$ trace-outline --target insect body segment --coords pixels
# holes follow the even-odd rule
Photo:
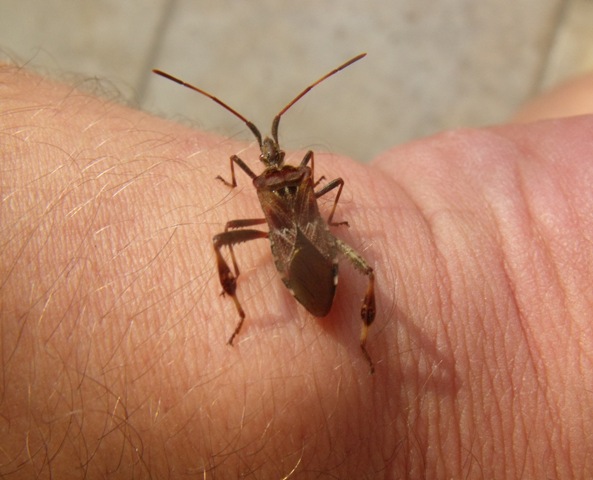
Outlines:
[[[322,317],[328,314],[334,297],[338,271],[336,238],[329,232],[328,226],[321,216],[317,205],[310,168],[306,166],[297,167],[286,166],[281,170],[283,179],[270,176],[259,186],[258,181],[264,174],[254,180],[267,223],[274,226],[269,233],[270,244],[276,267],[281,274],[284,283],[299,302],[313,315]]]
[[[228,221],[223,232],[212,237],[220,282],[223,288],[223,293],[231,297],[241,318],[227,343],[231,344],[243,325],[245,314],[236,294],[237,280],[240,273],[233,248],[236,244],[257,239],[269,239],[276,267],[282,278],[283,282],[297,300],[312,314],[318,317],[326,316],[331,308],[338,280],[338,257],[342,255],[348,259],[358,271],[367,276],[369,281],[361,309],[362,326],[360,341],[362,351],[373,374],[374,366],[366,347],[368,328],[375,318],[374,272],[364,259],[351,247],[334,236],[328,226],[347,225],[347,222],[333,222],[333,216],[345,182],[340,178],[334,179],[317,191],[315,189],[323,178],[315,182],[314,175],[314,155],[312,151],[308,151],[298,166],[284,165],[285,152],[280,149],[278,139],[278,127],[281,116],[311,89],[324,80],[362,58],[367,54],[360,54],[330,72],[309,86],[283,108],[273,120],[270,137],[263,137],[255,125],[216,97],[159,70],[153,70],[158,74],[205,95],[242,120],[256,137],[260,150],[260,160],[266,168],[260,175],[256,175],[245,162],[235,155],[230,157],[231,181],[216,177],[230,187],[236,187],[235,166],[239,167],[251,178],[264,214],[264,218]],[[326,222],[320,214],[316,199],[338,188],[332,209]],[[222,254],[222,247],[228,247],[232,266],[228,264]],[[265,223],[270,227],[268,232],[252,228]]]

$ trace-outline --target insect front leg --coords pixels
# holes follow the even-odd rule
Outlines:
[[[256,176],[252,170],[236,155],[232,155],[230,158],[231,182],[226,181],[224,178],[219,175],[215,178],[221,181],[226,185],[232,188],[237,186],[235,175],[234,165],[235,163],[253,180]]]
[[[360,272],[368,276],[369,282],[362,305],[361,312],[361,318],[363,322],[360,338],[360,346],[363,353],[370,366],[371,374],[374,373],[374,364],[366,348],[366,343],[369,327],[372,323],[375,317],[376,311],[374,288],[374,273],[373,269],[352,247],[338,239],[336,239],[338,249],[353,265]]]
[[[252,240],[264,238],[268,238],[268,232],[251,229],[235,230],[228,231],[218,234],[213,237],[213,243],[217,265],[220,283],[223,288],[223,294],[229,295],[233,300],[237,309],[240,319],[233,333],[229,339],[227,344],[231,345],[235,337],[239,332],[242,326],[245,316],[244,312],[236,294],[237,280],[239,272],[233,252],[232,254],[233,268],[234,272],[232,272],[222,255],[221,250],[222,246],[228,246],[231,251],[234,244],[245,242]],[[260,219],[252,219],[250,220],[238,220],[227,223],[237,225],[241,223],[245,226],[253,225],[263,223]]]

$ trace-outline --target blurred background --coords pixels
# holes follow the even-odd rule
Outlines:
[[[503,123],[520,105],[539,92],[571,76],[593,69],[593,0],[386,0],[361,2],[357,0],[302,0],[298,2],[209,0],[0,0],[0,60],[13,62],[127,104],[201,128],[238,138],[254,140],[241,122],[208,99],[151,73],[157,67],[213,93],[258,125],[265,135],[275,114],[307,85],[354,55],[367,51],[368,56],[310,92],[282,118],[280,136],[283,147],[335,151],[365,162],[392,146],[451,128]]]

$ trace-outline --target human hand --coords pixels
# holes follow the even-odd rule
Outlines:
[[[238,319],[232,302],[221,297],[210,238],[230,219],[261,216],[249,178],[238,177],[239,187],[231,191],[213,178],[227,173],[229,155],[238,153],[257,170],[257,149],[174,125],[4,66],[0,74],[2,89],[2,251],[0,269],[2,392],[0,435],[0,474],[8,478],[83,476],[124,478],[204,475],[267,478],[329,476],[337,478],[500,477],[587,476],[592,416],[592,341],[590,280],[593,272],[592,233],[593,117],[585,117],[487,129],[450,132],[393,149],[366,167],[332,155],[316,153],[316,174],[347,181],[335,218],[350,221],[350,229],[337,227],[333,232],[360,250],[375,269],[378,312],[366,345],[377,366],[372,377],[358,347],[360,301],[367,280],[342,262],[339,288],[330,316],[316,320],[294,301],[276,274],[265,240],[236,248],[242,271],[237,290],[248,317],[234,348],[225,344]],[[298,164],[302,154],[288,154],[288,160]]]

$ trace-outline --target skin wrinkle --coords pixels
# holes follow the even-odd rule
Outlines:
[[[530,339],[539,337],[530,328],[532,316],[529,307],[523,307],[517,303],[517,308],[521,319],[518,325],[520,325],[526,344],[531,346],[528,350],[532,367],[536,372],[534,378],[540,379],[538,391],[546,400],[548,415],[551,414],[551,418],[550,422],[555,425],[559,425],[557,421],[562,418],[561,413],[554,408],[556,403],[552,397],[550,392],[543,386],[544,379],[550,378],[549,367],[544,364],[541,360],[543,353],[538,345],[530,341]],[[530,220],[526,222],[521,221],[520,224],[531,225],[531,232],[538,232],[538,227],[532,223],[531,219],[537,218],[539,216],[529,208],[530,202],[528,199],[529,193],[522,185],[521,180],[522,176],[518,171],[513,177],[518,179],[520,186],[512,189],[521,196],[521,201],[513,201],[513,213],[506,211],[498,215],[500,230],[504,232],[505,230],[500,221],[507,222],[515,217],[517,205],[525,205],[524,216]],[[524,249],[526,262],[531,265],[535,265],[539,264],[539,258],[546,258],[545,255],[535,255],[534,252],[540,252],[542,247],[546,251],[547,248],[545,244],[539,243],[538,247],[534,249],[530,247]],[[519,267],[512,267],[507,259],[507,269],[508,285],[517,285],[516,277],[514,273]],[[511,298],[526,298],[517,289]],[[506,254],[503,258],[522,258],[514,252],[514,253],[510,255]],[[527,447],[524,455],[528,455],[531,450],[529,438],[526,443]],[[506,238],[517,238],[516,235],[508,234],[502,236]],[[529,235],[533,238],[543,238],[536,233],[535,235]],[[522,458],[518,457],[515,463],[520,464]],[[507,248],[503,247],[503,252],[508,252]],[[556,272],[552,264],[553,276]],[[541,268],[534,267],[539,272],[541,272]],[[553,438],[548,439],[553,444]],[[538,280],[536,275],[533,279]],[[551,278],[548,274],[546,278]],[[537,290],[542,290],[538,286]],[[534,457],[533,461],[538,461]],[[516,444],[522,444],[521,441]],[[551,457],[557,456],[557,453]],[[558,311],[562,311],[561,307]],[[519,269],[524,270],[524,267]]]
[[[480,335],[480,342],[475,344],[470,350],[484,351],[485,358],[480,362],[480,366],[475,368],[477,376],[484,376],[485,380],[481,387],[481,392],[487,392],[484,403],[483,421],[491,422],[496,419],[503,419],[508,418],[510,412],[514,412],[519,405],[515,402],[511,387],[503,379],[508,378],[512,386],[513,381],[513,371],[517,365],[515,357],[516,351],[509,342],[508,326],[500,320],[505,317],[495,310],[484,312],[490,322],[484,321],[477,324],[483,328],[483,324],[491,324],[495,327],[486,331],[482,329]],[[495,284],[499,290],[498,294],[507,298],[512,298],[504,287],[505,282],[500,283],[496,280],[504,278],[498,269],[487,272],[479,268],[479,273],[474,282],[469,281],[472,285],[482,285],[487,282],[486,286],[487,290],[491,284]],[[498,454],[494,445],[500,444],[505,435],[505,430],[512,427],[501,422],[491,426],[498,438],[488,443],[491,456]],[[490,241],[480,248],[488,254],[482,254],[476,265],[480,266],[487,255],[496,258],[496,254],[490,253],[498,250],[496,241]],[[484,295],[480,299],[480,305],[484,307],[497,304]],[[502,460],[503,466],[508,472],[517,467],[506,463],[507,455]],[[516,313],[516,309],[510,308],[506,318],[512,318]],[[514,465],[520,465],[520,460]],[[492,239],[489,235],[484,238]],[[479,311],[485,311],[482,307]],[[486,301],[482,304],[484,297]],[[502,400],[497,402],[496,398]],[[510,450],[515,451],[511,446]]]
[[[497,417],[500,418],[500,416]]]
[[[436,273],[438,280],[434,285],[439,293],[435,296],[429,296],[431,307],[435,305],[434,299],[436,298],[440,314],[433,318],[437,320],[449,318],[454,310],[454,302],[450,302],[451,307],[446,307],[449,302],[445,300],[443,292],[448,289],[451,283],[439,243],[440,236],[435,229],[435,224],[433,215],[425,210],[422,202],[418,200],[418,194],[422,191],[413,191],[402,188],[406,196],[411,199],[410,204],[416,206],[418,218],[422,220],[420,224],[427,233],[421,237],[430,241],[428,246],[432,257],[430,261],[424,262],[432,273]],[[447,449],[445,457],[443,450],[431,448],[428,439],[438,437],[440,429],[438,417],[428,424],[423,424],[414,419],[416,412],[423,411],[429,402],[423,399],[423,395],[419,393],[408,401],[410,409],[407,415],[407,429],[415,432],[415,444],[423,463],[427,465],[436,462],[433,466],[436,470],[427,470],[416,473],[423,476],[429,476],[436,475],[440,468],[448,468],[443,464],[439,465],[438,458],[450,460],[453,456],[451,449]],[[447,332],[447,328],[442,328],[437,330],[437,338],[444,336],[449,353],[453,351],[451,339]],[[418,361],[418,376],[423,377],[422,368],[423,362]],[[457,389],[455,374],[453,375],[451,388],[453,392]],[[414,257],[424,259],[426,255],[419,255],[417,250]],[[455,408],[451,406],[451,412],[455,417]],[[427,361],[426,365],[431,365],[432,361]],[[442,340],[438,342],[439,346],[443,344]],[[452,429],[449,433],[456,434]],[[425,270],[424,266],[419,270]],[[409,473],[414,476],[414,472]]]
[[[563,238],[556,242],[552,237],[548,251],[552,257],[556,259],[556,274],[563,293],[565,311],[571,312],[578,309],[580,299],[588,294],[581,289],[573,287],[575,278],[570,271],[568,275],[561,275],[558,270],[561,266],[566,270],[569,266],[562,261],[566,251],[572,256],[580,259],[575,270],[581,265],[586,265],[587,261],[586,254],[587,248],[581,248],[582,241],[572,244]],[[553,235],[562,235],[567,223],[571,230],[581,231],[578,212],[566,202],[555,203],[555,210],[562,212],[563,216],[551,212],[543,218],[543,225],[541,230],[551,231]],[[578,313],[574,313],[571,317],[568,324],[572,334],[568,338],[578,338],[574,331],[572,326],[577,324]],[[559,180],[557,188],[561,193],[560,198],[565,199],[566,194],[562,184],[562,172],[555,172]],[[557,363],[565,361],[564,357],[556,357]],[[567,355],[570,347],[559,350]],[[576,348],[577,357],[580,349]],[[586,379],[581,374],[581,380]],[[574,252],[580,248],[580,252]]]
[[[563,295],[564,305],[564,311],[572,312],[571,305],[578,305],[580,295],[573,295],[569,294],[572,277],[561,274],[557,264],[562,261],[564,252],[572,247],[561,241],[557,243],[552,235],[562,235],[566,223],[573,224],[574,230],[580,231],[575,221],[576,216],[574,210],[564,202],[556,202],[554,205],[556,210],[562,211],[563,216],[551,214],[544,218],[544,222],[540,231],[551,231],[549,246],[548,250],[550,258],[555,259],[554,266],[556,267],[554,272]],[[572,335],[567,335],[566,344],[559,347],[559,355],[553,356],[558,369],[563,362],[570,361],[570,357],[573,349],[569,339],[579,337],[571,331]],[[575,459],[570,459],[570,450],[567,450],[567,442],[563,441],[567,436],[562,430],[558,434],[561,439],[551,439],[564,450],[563,454],[566,458],[566,463],[571,464]],[[556,392],[559,399],[556,418],[562,418],[562,412],[563,408],[561,405],[569,401],[566,394],[568,390],[562,386]],[[565,323],[569,326],[569,330],[572,330],[572,325],[577,325],[577,315],[569,314],[569,320]],[[559,221],[562,225],[555,229],[551,223]],[[568,431],[575,427],[567,425],[564,431]],[[564,191],[561,195],[556,196],[565,199]],[[546,218],[552,220],[551,222],[545,222]],[[567,379],[562,379],[566,385]],[[574,252],[570,253],[574,256]],[[566,265],[564,269],[566,272]],[[578,350],[576,354],[578,357]]]
[[[433,239],[441,237],[441,241],[434,240],[435,249],[440,252],[439,258],[443,259],[447,258],[448,254],[442,252],[438,245],[447,245],[447,241],[443,239],[448,237],[447,233],[448,229],[447,224],[455,222],[446,222],[442,228],[436,229],[435,226],[436,225],[435,220],[434,213],[430,218],[430,229],[431,233],[430,238]],[[453,305],[453,313],[450,315],[442,315],[441,318],[456,318],[458,314],[455,314],[455,305],[459,303],[463,303],[463,301],[455,301],[453,295],[452,307]],[[437,455],[441,458],[451,459],[451,451],[448,450],[445,455],[442,454],[446,452],[440,452],[440,455]],[[461,348],[457,348],[455,356],[457,357],[457,365],[460,361],[459,355],[466,349]],[[460,450],[458,457],[458,465],[461,465],[463,462],[463,450]],[[441,274],[439,284],[446,283],[444,280],[445,277],[450,278],[448,274]],[[450,345],[450,350],[452,344],[459,344],[459,342],[454,342],[448,334],[447,338],[449,338],[448,344]],[[458,281],[450,279],[448,284],[459,283]],[[447,272],[451,270],[448,266],[447,268],[441,269]],[[443,237],[443,234],[436,233],[440,231],[447,235],[447,237]],[[459,445],[463,445],[463,442],[459,441],[456,443]],[[451,290],[450,286],[443,289],[446,290]],[[470,414],[468,418],[472,418],[474,414]],[[457,414],[463,416],[462,412],[458,412]],[[468,344],[466,338],[465,344]],[[457,390],[457,387],[454,387],[454,390]],[[424,218],[427,218],[425,213]],[[454,412],[453,416],[457,415],[456,414]],[[464,381],[460,384],[463,385]],[[464,431],[463,427],[461,430]],[[456,442],[451,442],[454,444]],[[463,268],[461,271],[463,272]],[[442,436],[439,438],[443,438]],[[445,153],[442,154],[445,155]]]
[[[546,399],[547,410],[551,418],[551,423],[556,426],[557,432],[552,432],[548,438],[549,443],[558,446],[551,457],[557,459],[555,463],[559,461],[564,456],[558,447],[561,447],[562,443],[556,436],[563,437],[562,406],[562,389],[561,387],[552,391],[549,387],[541,391]],[[556,347],[558,354],[551,357],[548,365],[541,363],[536,375],[541,376],[543,371],[543,377],[547,379],[552,377],[550,371],[556,369],[566,361],[565,356],[568,346],[562,335],[558,335],[557,340]],[[558,308],[558,312],[566,312],[570,310],[567,307],[563,290],[557,268],[553,264],[551,265],[552,275],[558,288],[555,289],[554,296],[563,304],[563,308]],[[546,252],[550,251],[545,241],[542,246],[542,250]],[[554,470],[556,474],[562,475],[557,466]],[[539,357],[544,354],[542,353],[536,356]],[[535,229],[540,230],[535,225]],[[560,383],[564,379],[559,379]],[[564,317],[566,314],[560,314]],[[560,319],[557,316],[556,320]],[[566,323],[562,320],[561,323]]]
[[[435,233],[433,223],[421,209],[420,211],[421,217],[424,221],[423,225],[429,233],[425,238],[430,239],[431,254],[433,257],[431,261],[426,263],[434,268],[438,276],[438,281],[436,282],[438,310],[441,313],[447,303],[444,299],[442,293],[447,288],[442,286],[450,283],[448,279],[447,270],[444,266],[445,262],[438,246],[438,237]],[[430,444],[428,439],[433,437],[431,434],[431,425],[438,429],[439,422],[437,418],[433,424],[426,424],[422,428],[414,422],[410,422],[409,428],[416,431],[418,443],[421,447],[423,457],[428,456],[431,451]],[[422,404],[423,400],[419,393],[411,404],[415,404],[415,408],[411,408],[411,412],[419,412],[423,410]],[[436,460],[440,458],[451,458],[454,452],[448,451],[446,457],[441,457],[442,452],[436,452],[436,455],[432,456],[431,460]],[[438,330],[443,333],[449,347],[451,347],[451,343],[446,332],[446,327]],[[422,377],[421,368],[422,362],[418,362],[418,375]],[[441,314],[438,319],[448,318],[449,317]],[[423,472],[423,473],[431,476],[432,472]],[[453,305],[450,309],[454,310]]]
[[[458,314],[457,303],[455,299],[457,295],[455,285],[461,285],[460,290],[464,290],[465,278],[464,272],[459,275],[452,275],[451,263],[462,264],[458,255],[456,240],[451,241],[449,245],[454,245],[454,251],[447,254],[444,249],[448,242],[444,238],[451,240],[452,236],[462,232],[454,231],[449,228],[453,222],[449,221],[448,215],[439,215],[441,219],[441,228],[437,229],[434,217],[431,230],[435,240],[435,244],[439,252],[438,258],[444,266],[440,271],[444,272],[440,277],[446,280],[447,287],[443,289],[451,291],[451,316],[444,316],[440,318],[451,318],[453,324],[456,318],[466,316]],[[451,460],[453,455],[450,445],[464,446],[462,430],[457,432],[447,426],[440,428],[441,422],[437,420],[436,425],[435,437],[443,439],[439,450],[435,452],[435,457],[438,458]],[[455,359],[456,367],[462,363],[468,364],[468,358],[460,359],[468,350],[461,348],[456,348]],[[453,339],[453,335],[446,333],[447,329],[442,329],[443,335],[438,335],[444,337],[449,351],[453,353],[453,345],[457,343]],[[455,459],[452,463],[457,469],[464,463],[463,458],[465,454],[461,447],[455,453]],[[448,407],[451,418],[461,420],[460,413],[454,400]],[[460,387],[465,382],[455,375],[456,385]],[[445,411],[445,402],[441,400],[441,412]],[[439,471],[436,475],[444,475],[446,471]]]
[[[558,298],[562,305],[557,312],[570,312],[570,308],[567,304],[565,290],[562,280],[557,267],[556,263],[552,261],[550,266],[551,276],[555,281],[550,283],[557,286],[554,293],[556,298]],[[553,420],[560,420],[562,417],[562,405],[563,388],[561,387],[555,391],[551,391],[546,396],[548,401],[547,403]],[[565,340],[562,335],[554,335],[558,338],[555,343],[559,353],[550,359],[551,365],[558,369],[562,363],[566,361],[566,356],[569,352],[568,339]],[[563,433],[562,422],[556,423],[558,431],[549,437],[549,441],[561,448],[563,442],[560,440],[565,436]],[[552,250],[549,242],[542,242],[543,258],[549,258],[553,259]],[[536,224],[533,229],[537,231],[536,238],[545,238],[541,233],[540,224]],[[560,458],[564,456],[557,448],[554,456]],[[556,473],[561,473],[556,467]],[[555,320],[560,320],[559,315]],[[564,317],[568,314],[560,314]],[[560,435],[560,439],[554,438]],[[561,319],[562,324],[566,323]],[[564,380],[560,379],[561,383]]]
[[[463,212],[459,212],[453,215],[448,223],[452,226],[457,224],[457,227],[447,229],[448,240],[441,243],[453,245],[453,250],[442,257],[451,259],[450,271],[460,272],[452,283],[457,286],[452,289],[452,298],[456,297],[456,291],[462,292],[472,291],[466,287],[470,285],[484,286],[482,272],[480,268],[475,272],[458,268],[465,263],[480,266],[480,260],[473,251],[477,246],[469,240],[468,233],[465,229],[466,223],[471,217]],[[475,317],[482,309],[484,295],[479,295],[479,303],[478,296],[473,296],[467,299],[467,307],[463,313],[457,313],[458,309],[454,308],[455,313],[451,316],[453,325],[456,318]],[[483,344],[484,332],[480,328],[480,331],[467,331],[462,341],[450,341],[451,344],[474,344],[478,347]],[[472,423],[476,412],[471,406],[473,402],[469,402],[470,410],[459,411],[456,404],[455,412],[451,414],[458,419],[457,424],[462,425],[468,425]],[[487,369],[482,369],[482,362],[479,362],[480,366],[477,370],[476,380],[483,385],[481,391],[490,391],[492,387],[492,380]],[[458,444],[462,447],[459,452],[458,466],[464,465],[467,454],[466,445],[471,442],[471,438],[466,438],[463,433],[466,429],[462,427],[458,440],[451,442]],[[468,354],[469,348],[457,348],[455,354],[456,366],[475,364]],[[460,297],[457,301],[453,300],[454,305],[465,303]],[[458,382],[460,389],[467,382],[462,380]],[[441,438],[448,438],[444,431]],[[484,380],[491,385],[486,388]],[[442,451],[440,455],[445,455],[450,453]],[[471,277],[477,276],[477,282]],[[479,322],[474,326],[481,327]]]
[[[519,322],[517,324],[520,328],[522,335],[526,342],[529,342],[529,335],[524,328],[526,326],[525,321],[520,319],[525,316],[522,308],[519,304],[515,303],[515,299],[519,298],[516,291],[514,295],[509,296],[515,305],[514,311],[518,313]],[[506,220],[513,218],[515,218],[516,206],[526,204],[519,202],[513,202],[514,211],[512,213],[508,212],[500,213],[494,208],[496,221],[499,225]],[[526,460],[527,450],[523,454],[515,448],[511,447],[510,451],[513,453],[515,461],[513,463],[516,465],[525,464]],[[508,261],[503,262],[507,279],[507,283],[513,292],[513,285],[515,285],[515,278],[512,272],[512,267],[509,268]],[[538,360],[534,356],[533,351],[529,349],[529,353],[530,363],[533,369],[537,371]],[[502,258],[510,258],[505,253],[507,250],[503,242],[502,249],[503,254]],[[499,204],[494,200],[489,202],[493,207]],[[503,235],[503,238],[516,238],[516,236],[510,235],[507,236]],[[503,364],[514,359],[511,357],[505,361],[502,357]],[[512,192],[521,192],[521,189],[513,188]],[[516,178],[515,172],[509,178]],[[512,382],[513,377],[512,372],[509,378]],[[515,412],[516,409],[511,406],[511,411]],[[516,426],[511,426],[512,430],[516,430]],[[500,232],[505,230],[503,228],[499,227]],[[504,409],[502,409],[498,412],[502,413]],[[512,419],[517,415],[514,413]],[[498,418],[505,418],[499,415]],[[509,397],[513,399],[514,395]],[[502,426],[500,427],[503,429],[506,427]],[[516,408],[520,409],[520,405]],[[516,444],[521,446],[521,443]]]
[[[512,412],[511,423],[516,415],[520,421],[521,401],[516,399],[516,392],[522,390],[516,388],[515,378],[524,376],[519,373],[524,367],[525,359],[517,357],[516,351],[512,347],[514,332],[512,325],[503,323],[502,319],[519,317],[518,308],[514,300],[510,287],[503,296],[511,301],[508,306],[509,310],[506,316],[494,312],[493,317],[500,333],[500,340],[493,350],[493,362],[497,363],[497,368],[493,370],[497,373],[491,380],[490,388],[483,388],[483,391],[495,391],[494,377],[499,383],[501,378],[509,378],[509,385],[502,385],[497,389],[501,391],[500,399],[508,399],[508,407],[502,403],[493,404],[498,414],[490,417],[504,419],[508,412]],[[524,424],[519,429],[517,424],[506,426],[500,423],[499,427],[500,431],[509,427],[513,432],[514,443],[518,445],[527,444],[516,440],[516,435],[522,435],[524,439],[528,441],[527,433],[530,429]],[[519,467],[510,467],[520,471],[524,470],[527,463],[511,444],[511,450],[516,455],[514,464]],[[501,270],[503,277],[508,279],[508,272],[501,264]],[[504,281],[501,285],[511,285],[510,281]],[[498,251],[502,251],[500,244],[496,243]],[[506,372],[505,376],[499,372]],[[525,365],[529,368],[530,362]],[[496,351],[501,352],[496,355]]]

